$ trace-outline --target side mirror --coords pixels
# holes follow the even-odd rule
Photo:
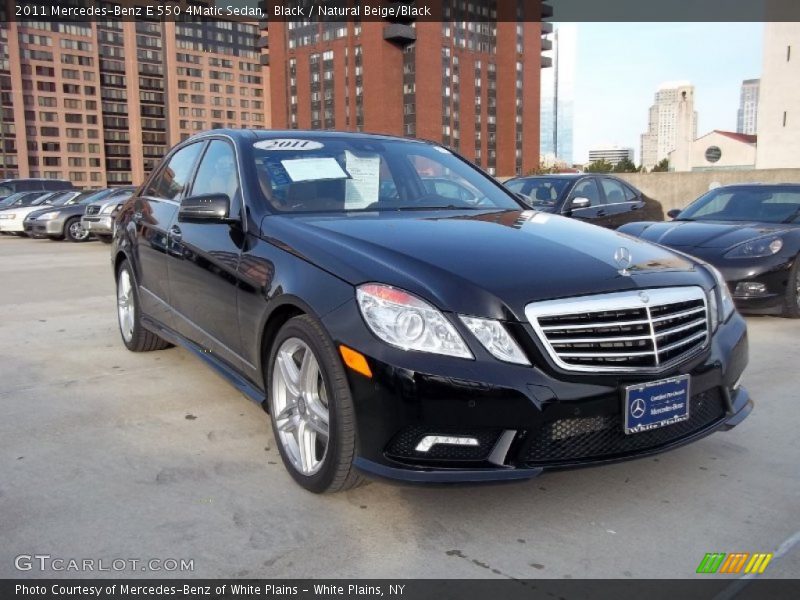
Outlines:
[[[672,209],[667,212],[667,216],[672,219],[674,219],[678,217],[682,210],[678,209]]]
[[[230,200],[228,196],[224,194],[215,193],[213,194],[204,194],[187,197],[182,200],[178,214],[178,220],[182,222],[215,223],[225,223],[229,222],[230,206]]]
[[[573,210],[587,208],[592,206],[591,199],[584,197],[576,197],[572,199],[570,205],[570,209]]]

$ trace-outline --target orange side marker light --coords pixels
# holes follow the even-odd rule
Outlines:
[[[344,361],[345,365],[354,371],[363,375],[368,378],[372,378],[372,373],[365,357],[360,353],[343,345],[339,346],[340,353]]]

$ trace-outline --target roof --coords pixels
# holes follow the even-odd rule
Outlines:
[[[258,140],[288,138],[329,139],[372,139],[395,140],[420,143],[436,143],[425,140],[382,134],[377,134],[362,132],[351,132],[332,130],[312,130],[294,129],[286,130],[264,129],[220,129],[205,130],[188,139],[197,139],[207,136],[217,134],[224,135],[237,140]]]
[[[755,135],[746,134],[728,131],[720,130],[714,130],[710,133],[716,133],[728,137],[737,141],[749,144],[757,144],[757,136]]]

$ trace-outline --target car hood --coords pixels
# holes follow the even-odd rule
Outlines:
[[[75,205],[52,207],[31,213],[30,218],[38,218],[47,213],[54,212],[58,212],[60,216],[82,215],[85,211],[86,205],[75,204]]]
[[[697,248],[713,248],[726,249],[759,237],[772,234],[776,234],[791,228],[791,225],[748,222],[682,221],[675,221],[649,224],[640,234],[643,239],[668,246],[682,249]]]
[[[709,285],[708,273],[699,274],[695,262],[664,249],[619,233],[563,217],[530,210],[497,212],[373,213],[326,216],[315,215],[268,216],[262,221],[261,234],[264,239],[355,285],[367,282],[378,282],[396,286],[416,294],[444,310],[495,318],[524,321],[524,306],[533,301],[588,294],[673,285]],[[621,247],[628,248],[633,259],[628,274],[622,274],[614,253]]]

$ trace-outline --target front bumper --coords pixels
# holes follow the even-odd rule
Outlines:
[[[789,282],[790,274],[795,258],[779,255],[756,259],[728,259],[718,260],[715,265],[723,275],[728,285],[738,310],[749,313],[778,313],[782,312]],[[756,294],[745,294],[736,291],[739,285],[744,283],[763,284],[763,291]]]
[[[19,218],[15,218],[13,219],[0,219],[0,232],[9,233],[18,233],[24,231],[23,226],[23,220]]]
[[[60,218],[44,221],[38,219],[32,223],[30,234],[34,237],[42,237],[61,236],[65,232],[63,231],[65,220]]]
[[[104,235],[113,235],[113,218],[109,215],[93,215],[89,216],[83,216],[81,220],[81,224],[83,228],[93,234]]]
[[[377,341],[365,327],[353,303],[348,303],[323,319],[337,344],[342,343],[366,355],[373,375],[370,379],[352,371],[347,372],[355,409],[359,444],[355,466],[370,476],[413,482],[472,482],[513,480],[533,477],[545,471],[626,460],[665,451],[739,424],[753,407],[747,390],[736,385],[747,363],[747,338],[744,320],[737,314],[720,326],[707,349],[683,365],[657,375],[581,374],[561,372],[533,342],[528,349],[534,368],[497,362],[469,340],[476,361],[472,361],[397,350]],[[642,433],[625,435],[621,423],[623,386],[690,373],[692,396],[689,420]],[[476,446],[435,445],[427,452],[416,451],[421,439],[429,435],[468,437],[479,440]],[[527,325],[520,325],[535,340]]]

